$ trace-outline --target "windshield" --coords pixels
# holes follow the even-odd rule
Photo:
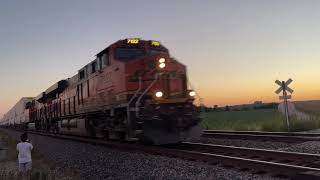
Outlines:
[[[149,51],[149,55],[153,55],[163,53],[167,53],[167,51],[162,49],[157,49],[151,48]]]
[[[116,55],[117,59],[122,60],[128,60],[138,58],[145,56],[145,52],[144,49],[138,48],[117,48],[116,51]]]

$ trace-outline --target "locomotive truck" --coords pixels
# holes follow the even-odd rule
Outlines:
[[[186,66],[170,56],[168,49],[158,41],[129,38],[114,43],[97,54],[95,59],[81,69],[73,77],[61,80],[42,92],[31,101],[27,102],[25,107],[28,112],[28,121],[18,121],[19,127],[23,126],[25,129],[38,131],[113,139],[131,141],[139,140],[155,144],[167,144],[178,143],[187,139],[200,137],[202,130],[200,126],[199,112],[193,103],[196,95],[195,91],[188,89],[188,84]]]

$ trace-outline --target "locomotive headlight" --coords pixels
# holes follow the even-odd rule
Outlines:
[[[159,61],[160,64],[165,62],[165,58],[160,58]]]
[[[163,68],[167,65],[164,63],[160,63],[159,66],[161,68]]]
[[[159,91],[155,93],[155,96],[159,98],[163,96],[163,93],[160,91]]]
[[[196,94],[196,92],[194,91],[190,91],[189,94],[189,96],[194,97]]]

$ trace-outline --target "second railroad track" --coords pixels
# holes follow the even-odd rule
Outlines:
[[[216,138],[240,139],[249,140],[271,141],[283,142],[292,143],[300,143],[308,141],[320,141],[320,133],[311,133],[289,132],[274,132],[252,131],[233,131],[213,130],[204,130],[203,135],[203,137]]]

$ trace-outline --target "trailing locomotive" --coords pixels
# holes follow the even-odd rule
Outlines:
[[[27,107],[29,111],[29,121],[23,123],[27,129],[85,136],[102,137],[108,139],[118,139],[130,141],[135,140],[141,140],[155,144],[177,143],[192,137],[199,137],[201,133],[199,114],[193,104],[195,92],[188,89],[186,67],[170,56],[168,50],[158,41],[146,41],[137,39],[120,40],[98,53],[95,59],[81,69],[72,77],[58,82],[36,97]]]

